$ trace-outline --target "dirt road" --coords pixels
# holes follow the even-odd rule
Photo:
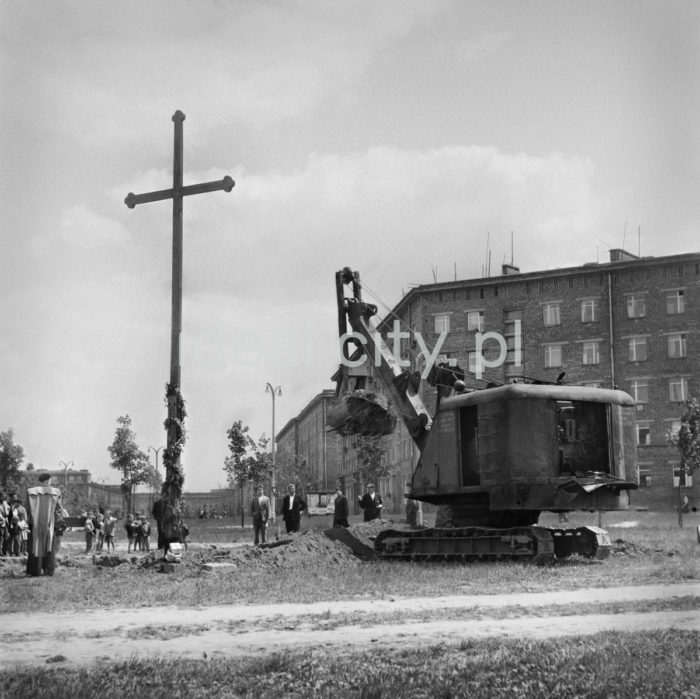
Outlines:
[[[210,607],[198,609],[169,607],[45,614],[4,614],[0,628],[0,668],[9,669],[21,664],[61,663],[70,666],[88,665],[104,657],[108,661],[127,660],[133,656],[203,657],[266,654],[288,648],[385,646],[390,647],[425,645],[446,642],[457,644],[463,640],[496,636],[540,638],[597,633],[606,630],[639,631],[667,628],[700,631],[700,587],[696,584],[607,588],[545,593],[425,598],[399,598],[383,600]],[[698,608],[692,611],[546,616],[534,616],[538,608],[570,605],[620,603],[636,600],[660,600],[692,596],[698,599]],[[452,609],[460,618],[429,619],[429,615]],[[499,618],[488,618],[489,610],[499,610]],[[504,608],[510,613],[502,619]]]

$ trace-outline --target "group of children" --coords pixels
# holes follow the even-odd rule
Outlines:
[[[100,552],[106,549],[107,553],[115,551],[114,535],[117,520],[109,511],[104,514],[100,513],[95,514],[91,512],[87,513],[84,527],[86,547],[85,553]],[[150,551],[150,540],[151,526],[146,516],[129,514],[124,528],[127,536],[128,544],[128,554],[132,551]]]
[[[147,518],[143,516],[128,514],[125,526],[128,542],[128,553],[132,552],[132,546],[134,551],[150,551],[150,538],[151,526]]]
[[[114,551],[115,547],[114,542],[114,531],[117,520],[109,510],[105,514],[98,512],[99,513],[88,512],[86,518],[84,525],[84,529],[86,545],[86,554],[94,552],[101,552],[106,547],[107,552]]]
[[[9,556],[18,556],[27,554],[28,529],[27,513],[25,508],[15,496],[7,498],[4,494],[0,494],[0,555]]]

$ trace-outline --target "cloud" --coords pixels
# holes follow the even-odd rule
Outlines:
[[[130,237],[128,232],[122,224],[92,211],[84,204],[79,204],[62,212],[61,219],[58,229],[58,236],[61,242],[72,247],[87,249],[95,249],[107,246],[114,246],[126,243]]]
[[[498,255],[510,250],[510,231],[528,240],[515,261],[532,268],[580,261],[576,252],[583,237],[596,235],[600,205],[591,183],[594,171],[591,161],[555,153],[543,157],[504,153],[494,148],[458,146],[422,151],[380,147],[345,156],[311,155],[304,169],[290,173],[239,173],[233,194],[187,204],[197,245],[188,244],[191,291],[212,291],[231,294],[241,299],[275,298],[281,303],[322,299],[329,292],[333,271],[347,264],[376,273],[379,287],[394,301],[407,281],[430,282],[430,269],[435,265],[451,269],[456,261],[463,275],[479,276],[488,233],[493,241],[502,240]]]
[[[146,115],[196,107],[208,114],[216,127],[244,124],[260,129],[314,109],[331,95],[341,95],[354,85],[377,55],[399,37],[406,35],[432,10],[417,0],[392,0],[378,4],[374,2],[332,3],[318,1],[276,4],[237,2],[150,2],[144,6],[127,3],[113,6],[91,0],[60,8],[48,2],[40,7],[18,7],[8,18],[8,52],[15,57],[10,71],[22,90],[5,107],[19,118],[42,121],[42,127],[72,137],[77,142],[103,148],[138,140],[146,129]],[[27,42],[27,36],[42,35],[42,42]],[[48,24],[54,28],[50,35],[39,28]],[[43,117],[49,110],[53,118],[46,124]],[[124,88],[128,88],[130,99],[124,102]]]
[[[484,32],[475,39],[466,40],[458,44],[454,48],[455,54],[460,61],[467,63],[471,63],[476,62],[496,53],[507,43],[510,41],[511,36],[510,32]]]

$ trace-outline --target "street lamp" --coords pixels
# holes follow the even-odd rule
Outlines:
[[[275,455],[275,408],[276,396],[282,396],[281,386],[273,387],[271,383],[267,382],[266,385],[266,392],[271,393],[272,403],[272,425],[271,448],[272,474],[272,479],[271,487],[273,495],[273,502],[274,504],[275,518],[277,513],[277,499],[276,495],[277,491]]]
[[[111,491],[107,484],[107,479],[103,477],[98,477],[98,481],[101,485],[101,493],[103,500],[106,493],[107,499],[107,507],[111,509]]]
[[[164,448],[163,446],[156,448],[149,446],[149,449],[154,451],[155,455],[155,464],[156,472],[158,472],[158,455],[160,451]]]
[[[68,467],[74,464],[72,460],[68,462],[63,461],[59,460],[58,464],[60,465],[58,466],[64,466],[64,472],[65,476],[64,481],[64,487],[67,488],[68,482]]]

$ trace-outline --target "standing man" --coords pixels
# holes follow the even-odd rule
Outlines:
[[[283,497],[282,514],[285,524],[287,533],[298,532],[300,528],[300,524],[301,512],[307,509],[305,501],[295,493],[295,486],[291,483],[287,489],[288,493]]]
[[[46,575],[53,576],[55,569],[55,556],[60,544],[59,537],[55,535],[55,528],[56,520],[62,521],[62,508],[60,503],[61,493],[60,489],[51,486],[51,477],[49,473],[44,473],[39,476],[39,486],[27,488],[29,524],[28,553],[26,572],[31,576],[39,576],[42,572]]]
[[[340,487],[336,488],[336,494],[334,502],[334,511],[333,526],[349,527],[348,519],[349,513],[349,504]]]
[[[382,500],[380,495],[375,492],[374,484],[370,483],[367,486],[367,491],[359,500],[359,505],[364,511],[364,521],[367,522],[381,517]]]
[[[256,486],[256,495],[252,498],[251,505],[251,511],[253,520],[254,536],[254,545],[257,546],[261,543],[265,543],[266,539],[266,531],[270,517],[270,502],[268,497],[264,495],[262,485]]]

